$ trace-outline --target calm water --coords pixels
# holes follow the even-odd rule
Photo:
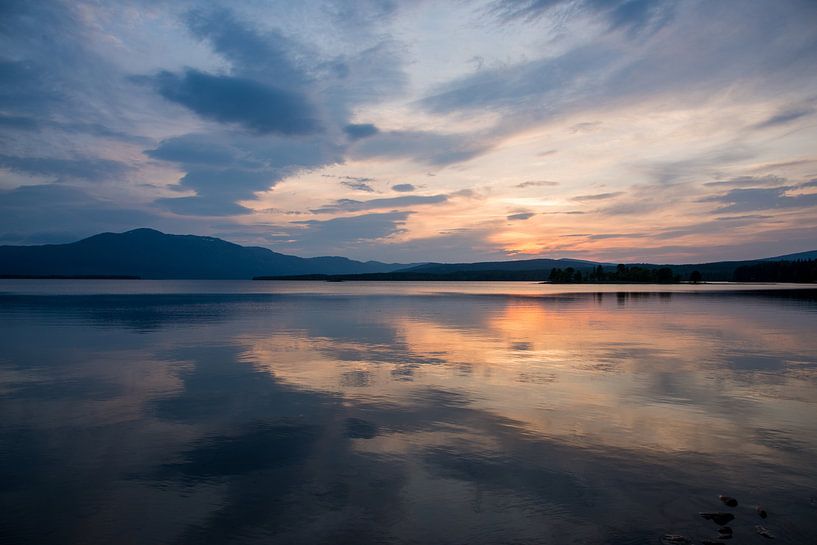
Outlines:
[[[554,543],[657,543],[666,532],[711,540],[719,527],[698,517],[700,511],[733,512],[734,543],[762,543],[753,526],[762,524],[782,543],[817,543],[817,294],[813,291],[721,292],[722,286],[674,286],[659,295],[652,286],[598,286],[561,287],[522,283],[413,284],[198,282],[0,282],[0,542],[18,544],[277,543]],[[734,495],[741,504],[733,510],[718,502],[718,494]],[[764,522],[753,511],[759,502],[770,512]]]

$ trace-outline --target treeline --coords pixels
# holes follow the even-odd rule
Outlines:
[[[817,282],[817,260],[798,260],[794,261],[777,261],[761,262],[751,265],[739,266],[734,273],[734,280],[738,282],[776,282],[809,283]]]
[[[548,280],[553,283],[657,283],[662,284],[677,283],[681,282],[681,277],[673,273],[672,269],[667,267],[655,268],[649,268],[619,264],[615,269],[606,270],[600,265],[584,273],[580,270],[569,267],[565,269],[555,268],[551,270]]]

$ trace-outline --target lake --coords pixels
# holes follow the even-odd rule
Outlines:
[[[0,542],[12,544],[400,543],[491,544],[658,544],[666,533],[700,540],[717,538],[719,526],[698,514],[718,510],[732,514],[733,543],[763,542],[754,527],[761,524],[781,543],[814,543],[817,535],[817,290],[773,285],[547,285],[528,283],[342,283],[195,281],[0,281]],[[735,496],[740,505],[727,508],[717,495]],[[758,503],[769,513],[764,521],[754,510]]]

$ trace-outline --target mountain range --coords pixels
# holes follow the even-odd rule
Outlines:
[[[10,277],[21,276],[41,277],[46,276],[80,277],[103,276],[131,276],[149,279],[248,279],[256,277],[339,276],[348,279],[355,275],[365,275],[359,279],[419,280],[424,279],[529,279],[540,278],[554,268],[572,268],[585,271],[601,265],[606,268],[615,264],[573,259],[537,259],[495,262],[402,264],[371,261],[362,262],[335,256],[305,258],[274,252],[266,248],[241,246],[214,237],[166,234],[152,229],[142,228],[120,233],[102,233],[73,243],[30,246],[0,246],[0,276]],[[765,261],[817,259],[817,250],[774,257],[742,261],[728,261],[697,264],[667,265],[641,263],[633,264],[645,268],[668,267],[685,279],[696,269],[707,280],[731,280],[736,268]]]
[[[0,246],[0,276],[135,276],[147,279],[249,279],[260,274],[352,274],[389,272],[407,267],[407,264],[390,264],[373,261],[362,262],[340,257],[323,257],[305,258],[274,252],[266,248],[243,246],[212,237],[203,236],[166,234],[152,229],[142,228],[120,233],[102,233],[73,243],[30,246]]]

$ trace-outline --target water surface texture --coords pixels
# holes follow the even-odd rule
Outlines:
[[[581,286],[580,291],[533,284],[450,284],[424,287],[414,284],[146,283],[2,283],[0,294],[0,541],[14,544],[401,543],[657,543],[668,532],[699,540],[717,537],[718,526],[697,515],[704,510],[732,512],[733,543],[762,543],[754,528],[760,523],[782,543],[814,543],[817,535],[817,298],[814,291],[721,292],[712,287],[672,287],[673,292],[653,293],[655,286]],[[719,493],[738,498],[736,509],[719,503]],[[770,513],[764,521],[754,511],[758,502]]]

